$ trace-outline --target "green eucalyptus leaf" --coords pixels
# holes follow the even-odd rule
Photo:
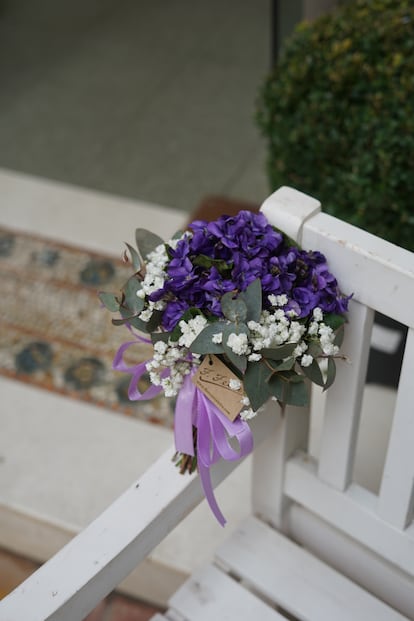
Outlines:
[[[132,264],[136,272],[140,270],[142,266],[142,262],[140,257],[137,251],[130,244],[126,243],[126,245],[130,253]]]
[[[302,370],[305,376],[309,378],[312,382],[318,385],[323,387],[325,384],[324,378],[320,368],[318,362],[314,359],[311,364],[307,367],[301,367]]]
[[[220,321],[208,324],[195,339],[189,348],[192,353],[205,354],[211,353],[212,354],[219,354],[224,352],[223,344],[215,343],[212,340],[213,336],[220,333],[226,325],[227,323]]]
[[[333,342],[335,346],[341,347],[343,342],[345,333],[345,329],[343,325],[336,331],[335,337]]]
[[[286,404],[289,396],[289,383],[286,379],[282,379],[278,373],[273,373],[269,378],[267,382],[269,391],[272,396],[276,397],[279,401]]]
[[[296,359],[293,357],[289,357],[284,360],[276,365],[275,366],[275,370],[280,371],[288,371],[292,370],[295,365]]]
[[[222,311],[224,315],[229,321],[234,322],[244,322],[247,317],[247,307],[243,300],[239,298],[234,299],[232,293],[228,291],[221,299],[221,305]]]
[[[177,239],[181,239],[184,233],[182,230],[178,230],[173,236],[171,239],[175,240]]]
[[[328,359],[327,368],[326,381],[324,387],[324,391],[328,389],[333,383],[335,381],[336,373],[336,368],[335,361],[330,356]]]
[[[125,317],[121,319],[112,319],[112,324],[116,326],[125,325],[125,324],[130,322],[131,319],[134,319],[134,317]]]
[[[144,260],[148,255],[151,252],[158,246],[165,242],[157,235],[147,230],[138,228],[135,232],[136,243],[138,251]]]
[[[144,308],[145,302],[143,298],[137,296],[137,292],[142,288],[141,282],[135,274],[128,279],[123,288],[124,298],[123,306],[130,310],[133,314],[137,314],[141,312]]]
[[[162,311],[154,311],[149,321],[145,322],[136,315],[129,315],[130,311],[124,307],[120,307],[120,311],[123,318],[118,320],[112,320],[113,325],[122,325],[128,323],[133,327],[142,332],[147,333],[152,333],[160,326],[162,315]]]
[[[214,259],[205,255],[201,254],[193,259],[193,264],[204,268],[209,269],[214,265],[220,273],[226,272],[230,270],[232,266],[232,262],[228,262],[221,259]]]
[[[264,363],[259,361],[260,362],[248,362],[246,370],[243,379],[243,383],[245,391],[250,401],[252,409],[256,411],[266,402],[271,395],[267,381],[271,374],[271,372]]]
[[[305,352],[310,355],[314,358],[318,358],[323,352],[323,351],[320,345],[320,342],[315,340],[316,341],[310,341],[308,344],[308,348]]]
[[[295,374],[289,377],[284,374],[280,374],[276,373],[270,377],[268,383],[271,394],[277,398],[282,403],[287,405],[304,406],[308,404],[308,392],[303,377],[299,376]]]
[[[160,341],[167,343],[168,343],[170,337],[170,333],[168,332],[152,332],[150,336],[151,336],[151,340],[153,344],[154,344]]]
[[[302,407],[307,405],[309,401],[309,396],[307,387],[305,382],[303,380],[296,382],[290,383],[289,400],[288,398],[287,404]]]
[[[163,314],[163,311],[155,310],[155,312],[154,310],[150,319],[146,324],[146,332],[152,333],[160,327],[161,322]]]
[[[330,327],[335,331],[342,326],[343,326],[346,321],[346,318],[342,315],[337,314],[333,313],[328,313],[323,315],[323,321],[326,325]]]
[[[286,358],[291,356],[297,345],[297,343],[286,343],[286,344],[276,347],[268,349],[264,349],[260,351],[260,352],[264,358],[272,360],[283,360]]]
[[[116,312],[119,311],[120,305],[120,304],[117,298],[114,294],[105,292],[100,292],[99,291],[98,296],[102,303],[108,310],[112,312]]]
[[[262,306],[262,293],[261,280],[258,278],[249,285],[245,291],[238,296],[243,300],[246,305],[247,309],[247,321],[252,321],[259,322],[261,314]]]

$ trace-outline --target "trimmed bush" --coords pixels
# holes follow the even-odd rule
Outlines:
[[[286,184],[313,195],[321,200],[324,210],[403,247],[414,250],[414,5],[413,1],[381,0],[358,0],[344,3],[339,9],[311,23],[301,23],[286,45],[282,58],[262,88],[259,99],[257,118],[260,127],[268,142],[268,171],[272,189]]]

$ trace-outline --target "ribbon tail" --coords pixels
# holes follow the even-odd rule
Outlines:
[[[226,520],[217,503],[211,482],[210,467],[219,460],[220,456],[216,446],[213,429],[209,415],[209,402],[204,399],[204,395],[197,391],[198,401],[197,432],[197,461],[199,474],[205,497],[214,515],[221,526],[225,526]]]
[[[177,397],[175,411],[174,430],[175,446],[177,451],[189,455],[194,456],[193,423],[193,411],[195,406],[196,392],[196,388],[191,379],[190,375],[186,375],[183,385]]]
[[[221,526],[224,527],[226,523],[226,520],[219,507],[216,500],[212,486],[209,468],[205,466],[200,459],[198,462],[198,469],[202,486],[204,493],[206,499],[214,515]]]

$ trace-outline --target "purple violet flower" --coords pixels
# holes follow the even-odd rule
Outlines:
[[[207,316],[222,316],[220,300],[224,293],[231,291],[238,292],[245,291],[249,284],[259,277],[262,285],[264,309],[268,304],[268,295],[285,293],[289,300],[287,308],[293,309],[303,318],[311,314],[317,305],[325,312],[344,313],[347,309],[348,299],[340,293],[335,277],[329,272],[325,257],[319,252],[307,252],[289,244],[284,236],[270,225],[262,213],[256,214],[249,211],[241,211],[235,217],[222,216],[213,222],[195,221],[190,225],[191,234],[183,237],[174,248],[168,250],[171,259],[166,268],[167,276],[163,288],[151,294],[150,299],[154,301],[163,299],[167,302],[162,321],[163,328],[169,331],[177,325],[185,311],[191,308],[198,308]]]

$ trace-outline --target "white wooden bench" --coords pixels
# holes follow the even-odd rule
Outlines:
[[[281,188],[261,206],[269,221],[295,239],[305,248],[323,251],[344,292],[353,293],[343,350],[351,362],[338,365],[338,377],[328,393],[323,412],[314,412],[322,424],[321,449],[317,460],[308,451],[309,411],[290,407],[282,419],[274,403],[252,422],[256,445],[253,462],[253,513],[212,556],[211,564],[200,568],[171,599],[169,610],[153,619],[173,621],[219,619],[255,620],[299,619],[308,621],[381,620],[414,619],[414,526],[413,522],[414,440],[414,412],[410,391],[414,376],[414,255],[323,213],[317,201],[288,188]],[[0,621],[81,620],[109,592],[204,498],[197,475],[180,477],[171,463],[172,448],[85,530],[0,603]],[[354,482],[352,476],[374,309],[409,327],[397,398],[379,493],[375,494]],[[216,464],[211,475],[216,486],[235,466],[233,462]]]

